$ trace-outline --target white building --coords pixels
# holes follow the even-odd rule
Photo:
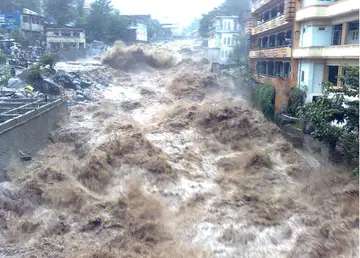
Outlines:
[[[240,33],[240,25],[238,16],[215,16],[211,21],[211,25],[209,33],[208,44],[208,50],[209,58],[213,61],[223,64],[230,62],[229,56],[230,57],[238,40],[237,39]]]
[[[86,48],[86,42],[85,31],[83,28],[69,27],[54,25],[48,25],[46,28],[46,37],[47,47],[52,50],[69,49],[82,49]]]
[[[360,0],[343,0],[339,1],[329,0],[324,1],[320,0],[304,0],[300,9],[296,12],[295,19],[296,23],[295,28],[295,38],[300,39],[294,44],[293,56],[297,61],[298,65],[297,69],[298,71],[297,86],[306,86],[307,90],[307,101],[311,101],[322,93],[322,82],[327,81],[331,82],[334,86],[341,87],[342,83],[339,77],[344,74],[343,66],[359,66],[359,58],[360,54],[359,41],[359,16]]]

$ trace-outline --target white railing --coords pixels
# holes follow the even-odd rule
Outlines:
[[[296,12],[296,21],[301,21],[313,18],[322,18],[326,19],[354,12],[359,12],[360,5],[360,1],[358,0],[345,0],[343,1],[339,1],[334,3],[330,5],[318,6],[309,6],[302,9]]]
[[[297,48],[293,50],[293,57],[296,58],[331,58],[354,59],[358,59],[360,55],[360,48],[358,44],[353,44],[351,45],[339,45],[333,46],[315,47],[311,47]]]

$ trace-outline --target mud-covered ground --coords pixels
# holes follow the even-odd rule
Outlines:
[[[38,154],[29,165],[13,164],[8,169],[8,181],[0,183],[0,257],[84,257],[99,258],[122,257],[312,257],[358,257],[358,201],[359,195],[358,184],[344,167],[315,166],[282,138],[275,125],[263,119],[260,113],[248,107],[235,92],[234,85],[225,78],[217,78],[208,72],[208,62],[200,58],[179,60],[179,56],[197,51],[187,47],[181,49],[178,44],[177,54],[166,51],[163,58],[161,50],[144,49],[121,49],[121,56],[113,52],[105,57],[107,63],[118,69],[127,70],[128,74],[122,72],[113,78],[112,86],[96,94],[97,100],[89,104],[80,104],[70,107],[70,117],[60,123],[59,127],[50,137],[52,143]],[[124,52],[126,57],[135,60],[122,60]],[[123,69],[127,62],[132,68]]]

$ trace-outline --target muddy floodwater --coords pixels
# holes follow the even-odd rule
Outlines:
[[[30,164],[12,164],[8,170],[8,181],[0,182],[0,257],[75,257],[98,258],[123,257],[270,257],[278,258],[358,257],[359,231],[358,183],[345,168],[314,160],[311,155],[296,149],[281,136],[277,127],[263,118],[262,114],[247,105],[230,79],[217,77],[209,72],[209,64],[202,56],[202,49],[188,41],[165,44],[166,51],[159,46],[133,47],[116,46],[104,58],[104,65],[82,62],[58,65],[69,70],[88,70],[94,72],[104,69],[112,74],[111,86],[101,89],[93,89],[94,101],[71,103],[69,118],[59,122],[59,127],[51,136],[51,143],[37,154]]]

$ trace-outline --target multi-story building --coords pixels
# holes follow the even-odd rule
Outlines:
[[[359,65],[359,42],[358,38],[359,24],[359,9],[360,1],[354,0],[253,0],[251,7],[251,16],[248,22],[248,32],[251,36],[251,43],[249,57],[249,62],[254,71],[254,78],[261,83],[269,83],[274,85],[276,89],[276,95],[275,104],[277,112],[285,110],[287,103],[287,94],[292,87],[306,86],[307,92],[307,101],[312,101],[314,97],[322,94],[322,82],[329,81],[336,86],[341,86],[340,76],[344,73],[343,66],[348,65]]]
[[[23,36],[27,38],[30,42],[37,40],[44,35],[44,17],[37,13],[30,10],[24,8],[22,13],[19,12],[11,13],[0,14],[0,27],[4,29],[9,32],[16,29],[20,30],[23,34]]]
[[[294,82],[296,77],[293,69],[294,63],[292,56],[293,34],[293,23],[295,7],[295,0],[254,0],[251,5],[251,15],[248,21],[248,32],[250,35],[250,42],[249,63],[254,72],[254,77],[258,82],[266,84],[273,84],[276,89],[276,96],[275,103],[277,110],[285,108],[286,104],[286,92],[288,88],[295,86]]]
[[[230,62],[230,57],[238,41],[237,37],[239,36],[240,32],[240,24],[238,16],[215,16],[211,21],[211,26],[209,31],[208,46],[208,54],[211,61],[219,62],[221,64],[226,64]]]
[[[360,54],[359,41],[359,16],[360,0],[343,0],[339,1],[331,0],[322,1],[318,0],[305,0],[298,4],[301,5],[296,14],[294,30],[295,39],[293,49],[293,56],[297,61],[297,86],[306,86],[307,92],[307,101],[312,101],[322,93],[322,82],[327,81],[338,87],[342,87],[341,77],[345,72],[344,66],[359,66],[359,58]]]
[[[84,28],[72,27],[63,26],[55,25],[50,25],[50,24],[46,26],[46,38],[47,48],[51,50],[72,49],[84,49],[86,46],[86,41],[85,32]]]

